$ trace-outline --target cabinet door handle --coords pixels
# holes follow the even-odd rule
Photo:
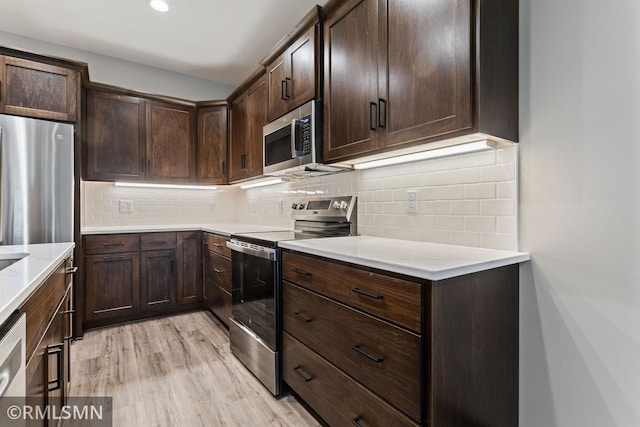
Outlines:
[[[225,272],[225,270],[216,268],[214,268],[214,270],[217,274],[221,274]]]
[[[224,160],[222,163],[222,174],[223,176],[227,176],[226,166],[226,162]]]
[[[293,272],[307,277],[311,277],[312,275],[312,273],[302,270],[301,270],[297,268],[293,268],[292,271]]]
[[[174,274],[174,261],[176,260],[172,259],[170,261],[171,273]]]
[[[104,261],[113,261],[120,260],[124,259],[124,256],[117,256],[115,257],[104,257]]]
[[[377,128],[376,120],[377,116],[377,104],[374,102],[370,102],[369,109],[370,109],[369,114],[369,124],[370,130],[376,130]]]
[[[147,159],[147,174],[151,173],[150,172],[151,166],[151,160],[149,159]]]
[[[352,346],[353,350],[371,360],[377,363],[383,362],[384,358],[377,356],[376,356],[365,351],[359,346],[361,345],[356,345]]]
[[[46,347],[47,357],[49,357],[52,355],[56,355],[56,380],[48,380],[48,391],[50,392],[62,389],[62,382],[63,360],[64,343],[59,343],[61,344],[50,345]],[[48,366],[48,360],[47,363]]]
[[[145,166],[145,159],[141,159],[141,168],[140,170],[142,175],[144,175],[146,171]]]
[[[356,417],[351,420],[351,422],[352,424],[357,427],[361,427],[363,426],[359,423],[360,419],[359,417]]]
[[[287,81],[283,80],[281,82],[281,98],[282,100],[286,100],[287,99],[286,94],[286,82]]]
[[[303,378],[305,382],[308,382],[312,380],[314,378],[311,376],[299,366],[298,366],[294,368],[294,371]]]
[[[286,99],[291,99],[290,87],[292,86],[292,82],[291,78],[287,77],[285,79],[285,95]]]
[[[352,291],[353,292],[360,295],[366,296],[366,297],[378,300],[382,299],[385,297],[382,295],[378,295],[369,293],[360,289],[356,287],[357,288],[353,288]]]
[[[305,316],[296,311],[295,313],[294,311],[294,316],[301,321],[305,323],[311,323],[313,319]]]
[[[64,315],[68,315],[72,316],[75,315],[76,310],[74,309],[69,309],[71,310],[67,310],[60,312],[60,313]],[[73,332],[71,335],[63,337],[65,341],[69,341],[73,339]],[[71,320],[70,321],[71,323]]]
[[[102,245],[105,247],[113,247],[124,246],[124,243],[120,242],[121,243],[113,243],[108,244],[106,243]]]
[[[386,104],[387,104],[386,100],[380,98],[379,101],[378,121],[380,129],[381,128],[386,128],[386,123],[387,109]]]

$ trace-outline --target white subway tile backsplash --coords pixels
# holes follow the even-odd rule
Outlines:
[[[491,182],[489,183],[484,183],[468,184],[464,186],[464,199],[492,199],[496,198],[496,183]]]
[[[494,200],[480,200],[480,215],[492,215],[499,216],[497,215],[514,216],[515,214],[515,199],[496,199]]]
[[[475,153],[368,170],[364,170],[312,178],[297,179],[275,186],[245,190],[234,187],[221,187],[221,191],[144,190],[114,186],[110,183],[81,182],[83,198],[82,215],[83,226],[231,222],[242,222],[287,227],[293,225],[289,208],[294,201],[325,196],[356,194],[358,198],[359,234],[422,241],[515,250],[517,229],[516,206],[517,179],[516,174],[517,147],[509,147],[500,150]],[[416,190],[418,194],[418,213],[406,213],[407,190]],[[134,200],[134,213],[120,214],[119,199]],[[280,212],[280,200],[284,204],[284,212]]]

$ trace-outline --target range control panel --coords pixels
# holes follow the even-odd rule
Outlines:
[[[346,217],[351,215],[351,213],[355,208],[357,197],[355,196],[346,196],[342,197],[337,197],[322,199],[316,199],[293,203],[291,207],[293,211],[293,216],[304,215],[330,216],[331,217],[342,216]]]

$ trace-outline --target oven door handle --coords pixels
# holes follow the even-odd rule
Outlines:
[[[234,251],[261,258],[274,262],[277,260],[277,249],[262,247],[254,245],[255,247],[246,246],[238,242],[232,240],[227,242],[226,241],[226,246],[230,249]]]

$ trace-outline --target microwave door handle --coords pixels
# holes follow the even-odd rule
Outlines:
[[[293,119],[291,122],[291,154],[292,159],[294,159],[298,157],[296,144],[297,136],[296,127],[298,123],[299,119]]]

